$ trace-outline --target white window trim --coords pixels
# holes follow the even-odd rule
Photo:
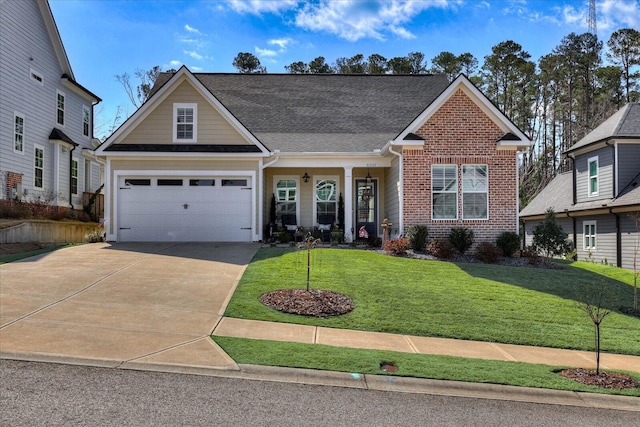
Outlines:
[[[72,194],[77,196],[79,194],[80,186],[80,182],[79,178],[80,172],[79,167],[80,169],[80,165],[77,159],[73,159],[71,160],[72,164],[72,166],[74,161],[76,164],[76,174],[74,178],[73,173],[73,166],[71,167],[70,174],[70,180],[76,179],[76,192],[72,193]]]
[[[67,119],[66,115],[67,99],[66,95],[63,91],[56,90],[55,105],[55,122],[57,126],[65,127],[65,126]],[[62,113],[63,111],[63,124],[59,123],[58,118],[58,110],[59,112],[58,103],[58,97],[61,96],[64,98]]]
[[[91,136],[91,110],[88,106],[84,105],[82,105],[82,114],[81,118],[82,128],[82,135],[88,138],[92,137]],[[87,130],[87,134],[84,133],[85,115],[85,110],[88,114],[87,115],[88,119],[87,123],[88,125]]]
[[[591,221],[584,221],[583,224],[583,251],[587,251],[591,250],[592,251],[597,249],[597,223],[596,219]],[[594,230],[593,235],[589,234],[589,236],[593,236],[594,239],[596,244],[592,247],[586,245],[586,235],[587,237],[586,230],[585,230],[587,226],[593,226]]]
[[[487,164],[463,164],[461,168],[461,183],[460,187],[461,191],[461,198],[462,203],[461,207],[462,211],[462,219],[472,221],[485,221],[489,220],[489,168]],[[485,167],[486,171],[486,175],[487,185],[486,191],[465,191],[464,186],[464,166],[476,166]],[[465,193],[472,193],[485,194],[487,195],[486,202],[486,211],[487,213],[486,218],[465,218],[464,213],[464,197]]]
[[[33,184],[35,189],[37,189],[41,190],[44,188],[45,168],[45,151],[44,146],[38,145],[40,144],[35,144],[34,147],[34,160],[32,165],[33,169]],[[42,152],[42,186],[37,186],[36,183],[36,172],[35,174],[36,167],[35,162],[37,150],[41,150]]]
[[[459,175],[461,168],[459,168],[457,164],[431,164],[431,199],[430,203],[431,207],[431,217],[432,221],[448,221],[457,220],[459,217],[459,199],[460,177]],[[433,197],[434,193],[454,193],[456,196],[456,214],[454,218],[435,218],[434,215]],[[452,166],[456,168],[456,184],[455,191],[434,191],[433,178],[433,174],[434,168],[439,167],[445,167],[448,166]]]
[[[43,81],[43,77],[42,74],[31,68],[29,70],[29,74],[30,80],[42,86],[44,85]]]
[[[173,103],[173,116],[172,135],[174,143],[193,143],[197,142],[197,134],[198,112],[198,103]],[[190,139],[177,139],[177,113],[179,108],[189,108],[193,109],[193,137]]]
[[[14,110],[13,127],[13,139],[12,143],[13,153],[24,154],[25,144],[25,138],[26,120],[24,115]],[[22,143],[21,150],[16,150],[16,143],[15,139],[17,134],[15,130],[15,126],[16,118],[22,118]]]
[[[313,194],[312,198],[313,202],[313,213],[312,211],[313,219],[313,225],[318,227],[317,218],[317,206],[318,200],[316,200],[316,186],[318,181],[325,180],[336,180],[336,199],[335,203],[336,207],[336,211],[335,224],[339,223],[338,222],[338,207],[340,192],[340,183],[339,176],[335,175],[321,175],[319,176],[312,176],[313,188]]]
[[[593,197],[598,195],[599,191],[599,160],[598,156],[594,156],[587,159],[587,191],[588,197]],[[595,161],[596,167],[596,176],[592,177],[590,173],[590,164]],[[591,192],[591,179],[596,178],[596,185],[597,187],[595,192]]]
[[[300,224],[300,191],[301,193],[300,177],[296,175],[274,175],[273,180],[273,194],[277,194],[277,182],[281,180],[294,180],[296,183],[296,221],[299,226]],[[277,203],[277,196],[276,198],[276,205]]]

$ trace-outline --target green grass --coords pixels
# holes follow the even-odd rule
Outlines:
[[[463,358],[446,356],[423,355],[394,352],[343,348],[314,344],[305,344],[256,340],[214,336],[213,338],[237,363],[273,366],[282,366],[363,374],[388,375],[508,385],[635,396],[640,396],[640,388],[621,390],[609,390],[581,384],[556,374],[562,367],[522,363]],[[381,361],[393,361],[398,367],[397,373],[388,373],[380,370]],[[627,372],[626,373],[640,381],[640,374]]]
[[[62,246],[52,246],[40,249],[33,251],[19,253],[2,256],[0,256],[0,264],[8,263],[30,257],[50,252],[69,246],[70,245]]]
[[[325,319],[311,318],[282,313],[261,304],[258,299],[261,294],[270,290],[286,288],[305,288],[307,252],[293,249],[265,248],[258,251],[242,278],[225,313],[229,317],[421,336],[429,336],[585,350],[594,350],[593,325],[585,313],[579,310],[577,303],[585,298],[585,289],[603,284],[608,290],[607,308],[614,312],[602,323],[602,351],[640,356],[640,319],[621,313],[618,307],[632,304],[633,272],[587,263],[564,263],[564,270],[558,270],[419,260],[389,256],[370,251],[347,249],[316,249],[312,250],[311,287],[341,292],[353,298],[355,309],[349,314]]]

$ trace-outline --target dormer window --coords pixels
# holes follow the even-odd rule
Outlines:
[[[587,162],[588,166],[588,196],[598,196],[598,156],[589,158]]]
[[[197,142],[197,104],[175,103],[173,106],[173,142]]]

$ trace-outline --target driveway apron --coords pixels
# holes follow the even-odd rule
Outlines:
[[[244,243],[96,243],[68,248],[0,266],[0,351],[4,354],[27,354],[33,357],[76,358],[116,364],[137,363],[228,369],[238,369],[235,364],[209,337],[221,318],[238,281],[260,245]]]

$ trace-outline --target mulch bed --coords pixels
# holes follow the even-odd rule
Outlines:
[[[559,375],[576,381],[586,385],[594,386],[603,388],[620,390],[638,387],[638,383],[635,379],[628,375],[619,373],[601,371],[598,375],[595,370],[577,368],[575,369],[568,369],[557,372]]]
[[[260,302],[265,305],[282,312],[307,316],[321,317],[321,318],[345,314],[353,310],[354,306],[353,301],[347,296],[343,294],[326,290],[311,289],[307,291],[306,289],[282,289],[265,293],[260,296]]]

